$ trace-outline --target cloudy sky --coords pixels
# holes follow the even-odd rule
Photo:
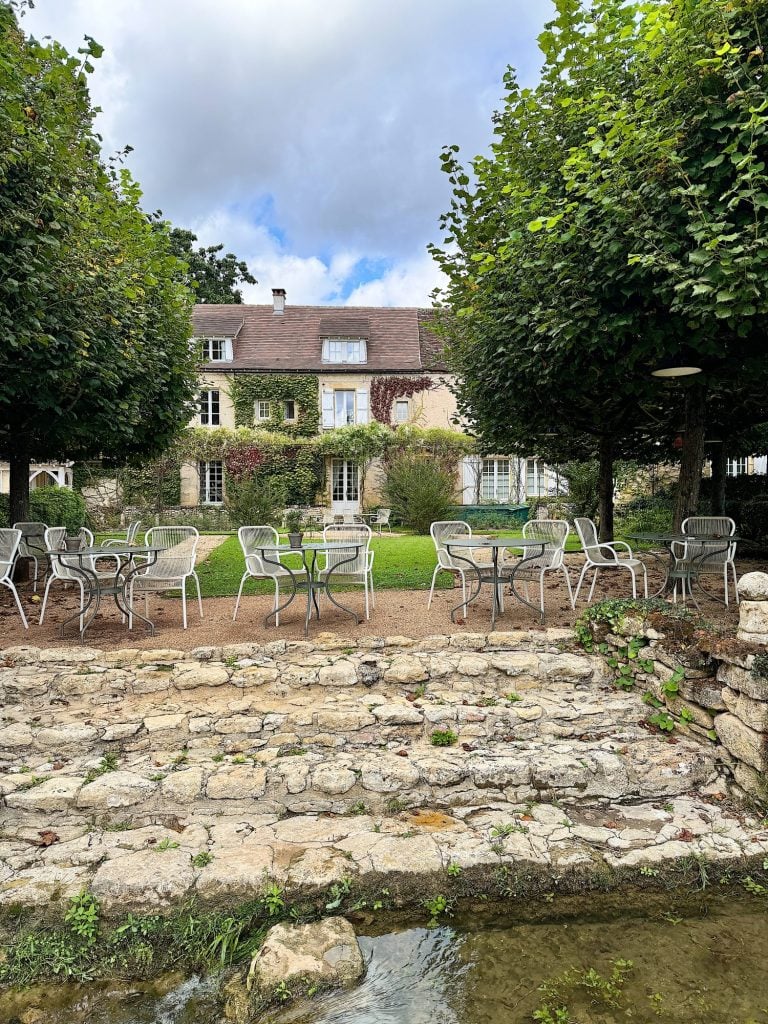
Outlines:
[[[104,109],[98,123],[108,153],[131,144],[130,167],[144,189],[146,209],[159,209],[176,225],[192,228],[204,244],[222,243],[246,261],[260,284],[246,289],[246,301],[268,301],[272,287],[285,287],[292,303],[425,305],[439,276],[424,246],[440,239],[438,217],[449,205],[448,183],[438,164],[443,144],[458,143],[467,157],[485,150],[491,139],[491,114],[500,104],[504,69],[514,64],[523,83],[534,83],[540,62],[535,39],[553,10],[549,0],[38,0],[24,20],[25,30],[39,38],[50,34],[75,51],[87,33],[107,48],[91,81],[94,100]]]

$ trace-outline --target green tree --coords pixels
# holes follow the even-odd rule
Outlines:
[[[191,296],[183,281],[183,265],[172,253],[167,231],[154,229],[140,207],[140,190],[117,161],[101,162],[86,79],[102,49],[90,38],[76,58],[55,42],[45,46],[22,34],[10,4],[0,4],[0,456],[9,459],[11,469],[10,520],[27,518],[29,462],[34,459],[105,457],[124,460],[159,453],[188,421],[195,392],[195,355],[189,343]]]
[[[765,0],[653,0],[649,3],[597,0],[587,7],[574,0],[557,0],[557,16],[539,38],[546,61],[536,90],[521,90],[510,72],[506,105],[495,121],[497,137],[491,157],[474,160],[474,183],[459,163],[453,146],[442,159],[454,186],[445,249],[433,251],[449,277],[446,325],[459,378],[462,409],[484,439],[518,452],[526,444],[552,460],[600,456],[601,537],[611,536],[612,459],[617,456],[645,461],[664,452],[682,420],[686,425],[676,519],[695,508],[706,426],[718,419],[721,433],[733,432],[744,419],[765,420],[764,300],[766,291],[764,162],[766,103],[760,38],[765,26]],[[684,357],[709,371],[689,388],[668,393],[649,376],[662,361]]]
[[[240,304],[243,300],[239,285],[246,283],[253,284],[257,283],[244,261],[240,260],[232,253],[220,254],[224,248],[223,244],[205,247],[194,247],[197,237],[189,230],[167,225],[173,253],[187,264],[187,280],[195,295],[195,300],[200,303],[231,303]]]

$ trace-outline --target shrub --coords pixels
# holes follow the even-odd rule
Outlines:
[[[10,505],[9,504],[9,495],[0,493],[0,528],[6,528],[10,527],[9,516]]]
[[[245,525],[270,525],[276,521],[285,504],[285,489],[281,481],[276,478],[251,474],[237,479],[228,475],[224,506],[233,527],[239,527]]]
[[[640,532],[666,532],[670,530],[672,525],[672,499],[668,497],[657,496],[637,498],[617,509],[616,522],[616,532],[623,536]]]
[[[599,479],[599,464],[595,459],[582,462],[568,462],[559,467],[568,484],[568,495],[563,504],[567,504],[567,511],[571,514],[558,517],[571,519],[571,516],[585,517],[595,520],[598,509]],[[550,507],[549,513],[553,514]]]
[[[29,520],[43,522],[48,526],[63,526],[71,533],[76,533],[87,521],[87,509],[82,495],[66,487],[51,486],[32,490],[30,494],[29,509]]]
[[[737,532],[751,540],[762,543],[768,541],[768,495],[756,496],[742,502],[740,520],[737,525]]]
[[[434,461],[416,455],[406,454],[395,458],[386,466],[383,490],[385,504],[391,507],[397,519],[420,534],[428,534],[432,522],[449,518],[454,499],[454,478],[452,473]]]

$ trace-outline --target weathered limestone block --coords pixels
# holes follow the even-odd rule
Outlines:
[[[753,675],[751,671],[735,665],[724,663],[718,668],[717,681],[733,690],[738,691],[755,700],[768,702],[768,677]]]
[[[201,687],[215,687],[227,684],[230,678],[230,674],[227,668],[222,664],[208,664],[195,662],[176,665],[171,674],[173,685],[179,689],[189,689]]]
[[[685,712],[689,719],[702,728],[706,730],[712,729],[714,724],[714,717],[710,712],[694,703],[689,701],[684,700],[678,696],[673,696],[665,695],[665,701],[666,705],[673,714],[679,717]]]
[[[489,668],[489,661],[487,657],[476,655],[465,655],[458,658],[457,669],[458,673],[464,676],[474,677],[487,675]]]
[[[602,673],[602,662],[599,663],[597,659],[582,655],[562,653],[554,655],[550,654],[540,654],[539,659],[539,673],[541,678],[550,681],[576,681],[592,679],[598,672]]]
[[[6,804],[10,807],[15,807],[26,810],[34,810],[52,812],[64,810],[72,805],[82,784],[82,780],[72,777],[61,776],[51,778],[40,784],[28,789],[18,789],[6,797]]]
[[[302,756],[282,758],[274,764],[272,771],[271,782],[278,781],[285,786],[288,793],[294,795],[304,792],[307,788],[310,770],[310,765],[306,763]]]
[[[191,804],[200,795],[204,774],[201,767],[192,767],[179,771],[172,771],[161,783],[161,792],[164,797],[180,804]]]
[[[749,601],[768,602],[768,573],[756,571],[744,574],[738,581],[738,591],[741,598]]]
[[[94,876],[91,889],[106,911],[115,908],[154,909],[170,905],[183,899],[193,886],[194,874],[188,849],[173,849],[157,850],[149,849],[111,858],[101,865]]]
[[[232,684],[239,687],[246,688],[265,685],[277,681],[280,674],[276,666],[255,665],[247,667],[235,672],[231,678]]]
[[[768,644],[768,601],[754,601],[742,600],[739,609],[739,627],[737,633],[737,639],[757,644]]]
[[[91,726],[73,724],[49,728],[42,728],[35,733],[36,744],[45,748],[62,749],[74,746],[84,749],[98,737],[98,730]]]
[[[391,755],[381,755],[362,764],[362,783],[364,788],[373,792],[388,793],[410,789],[418,784],[420,778],[418,769],[406,759]]]
[[[385,672],[384,677],[385,682],[410,683],[417,683],[426,681],[429,677],[426,669],[421,660],[409,655],[396,655]]]
[[[94,649],[82,647],[57,648],[39,649],[36,661],[42,664],[65,665],[80,664],[93,662],[102,656],[103,652]]]
[[[510,677],[516,677],[524,675],[537,680],[539,673],[539,655],[529,652],[521,651],[492,655],[489,660],[490,666]]]
[[[148,665],[176,665],[176,663],[185,661],[187,655],[183,651],[171,649],[158,649],[140,652],[138,660],[142,663]]]
[[[346,659],[341,659],[329,665],[325,665],[319,669],[317,680],[318,684],[324,686],[343,687],[354,686],[357,682],[357,671],[354,663]]]
[[[31,729],[28,725],[21,723],[15,723],[0,729],[0,753],[10,749],[25,748],[31,746],[33,739],[33,734]]]
[[[235,847],[217,847],[213,861],[202,870],[197,880],[196,887],[197,892],[203,899],[215,899],[222,897],[228,900],[243,900],[255,897],[263,893],[268,887],[273,870],[274,859],[271,847],[265,843],[247,841]]]
[[[733,769],[735,782],[745,793],[758,799],[764,803],[768,797],[768,779],[765,774],[744,763],[737,761]]]
[[[219,770],[209,777],[206,786],[206,795],[212,799],[236,799],[245,800],[254,799],[263,795],[266,788],[266,769],[242,765],[226,770]]]
[[[329,763],[318,767],[314,772],[312,778],[312,788],[327,795],[339,795],[347,792],[357,783],[357,775],[350,769],[338,764]]]
[[[145,729],[149,733],[161,732],[175,730],[179,729],[186,724],[186,715],[182,713],[152,716],[145,718],[143,724]]]
[[[723,745],[739,760],[762,772],[768,770],[768,737],[748,727],[735,714],[727,713],[716,716],[715,729]]]
[[[153,667],[145,667],[136,670],[132,680],[130,688],[134,694],[146,694],[166,691],[169,689],[170,675],[170,671],[159,670]]]
[[[291,984],[300,981],[304,986],[349,987],[361,978],[365,969],[363,957],[352,926],[342,918],[336,917],[305,925],[280,924],[270,929],[260,949],[252,961],[248,976],[248,985],[263,999],[271,999],[278,984],[283,983],[290,989]]]
[[[102,775],[90,783],[84,785],[80,791],[77,802],[78,807],[104,810],[134,805],[150,796],[156,788],[155,783],[132,772],[119,770]]]
[[[376,720],[384,724],[421,724],[423,717],[421,712],[409,703],[384,703],[375,708],[372,713]]]
[[[261,732],[263,723],[263,719],[258,716],[252,716],[237,714],[229,717],[219,719],[215,722],[214,729],[216,733],[227,735],[232,734],[245,734],[249,735]]]
[[[679,684],[679,692],[681,697],[711,711],[725,710],[726,706],[722,694],[722,687],[714,677],[692,678],[685,677]]]
[[[138,733],[142,726],[142,722],[131,722],[127,723],[117,723],[106,728],[102,736],[103,740],[109,742],[125,739]]]
[[[735,692],[726,686],[722,691],[724,702],[730,712],[735,715],[745,724],[757,732],[768,733],[768,701],[755,700],[745,694]]]
[[[317,716],[317,728],[327,731],[354,732],[374,724],[376,720],[373,715],[358,711],[338,711],[318,711]]]

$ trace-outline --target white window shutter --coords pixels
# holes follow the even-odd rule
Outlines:
[[[231,362],[233,361],[233,346],[232,339],[225,339],[223,349],[224,347],[223,357],[224,355],[224,361]]]
[[[334,398],[332,390],[324,388],[322,394],[322,426],[325,428],[334,428]]]
[[[467,456],[462,461],[462,504],[467,505],[471,505],[476,503],[482,468],[482,461],[479,456]]]
[[[363,388],[357,390],[356,418],[355,422],[362,425],[368,423],[369,411],[368,390]]]

